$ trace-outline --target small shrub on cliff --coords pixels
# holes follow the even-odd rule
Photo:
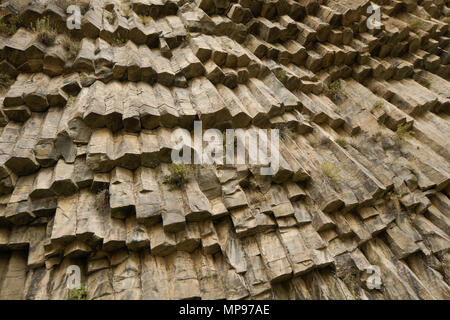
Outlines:
[[[188,180],[188,177],[192,170],[192,168],[183,163],[178,164],[176,163],[172,163],[169,168],[169,170],[170,174],[165,176],[164,177],[164,183],[170,185],[170,190],[179,188],[185,184]]]
[[[335,81],[331,83],[330,82],[329,89],[331,95],[331,98],[333,102],[337,103],[343,100],[346,96],[341,84],[341,82],[339,79]]]
[[[412,135],[411,128],[412,130],[412,123],[408,123],[401,125],[397,128],[396,133],[397,136],[400,140],[406,138],[410,138]]]
[[[82,285],[81,288],[77,289],[76,288],[72,289],[69,293],[69,300],[88,300],[89,298],[89,294],[87,290]]]
[[[332,82],[329,86],[330,91],[337,94],[337,93],[341,93],[342,91],[342,89],[341,84],[339,80],[335,80],[337,81]]]

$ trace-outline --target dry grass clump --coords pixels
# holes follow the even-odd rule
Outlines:
[[[321,169],[324,174],[331,180],[335,182],[339,181],[341,178],[340,174],[341,170],[341,169],[334,161],[333,163],[327,162],[323,162],[321,165]]]
[[[110,207],[110,198],[109,189],[107,185],[102,187],[101,187],[97,190],[96,195],[96,203],[97,207],[100,211],[101,212],[108,212]]]
[[[371,112],[373,112],[380,109],[383,110],[384,110],[384,103],[380,100],[379,100],[375,102],[371,109]]]
[[[63,47],[69,55],[69,59],[72,59],[76,57],[79,51],[80,47],[80,43],[79,42],[75,42],[68,36],[66,35],[62,38],[61,43]]]
[[[45,17],[38,20],[33,28],[33,32],[37,33],[38,40],[42,43],[47,46],[50,46],[54,44],[57,34],[57,32],[55,28],[48,17]]]
[[[318,143],[318,141],[317,137],[311,134],[311,135],[306,136],[306,139],[311,146],[313,147],[317,145]]]
[[[347,144],[347,140],[345,138],[341,137],[337,138],[336,137],[335,141],[337,144],[344,148]]]

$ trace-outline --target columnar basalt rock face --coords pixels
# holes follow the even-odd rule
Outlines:
[[[375,0],[381,11],[381,29],[367,28],[369,0],[147,0],[0,1],[0,299],[68,299],[70,291],[66,286],[69,265],[81,267],[81,281],[91,299],[450,299],[450,57],[449,2],[442,0]],[[193,131],[194,120],[201,120],[204,128],[280,128],[280,170],[274,176],[262,176],[250,165],[197,165],[184,184],[174,189],[164,180],[171,167],[172,133],[177,127]],[[55,40],[44,45],[34,26],[43,17],[56,32]],[[80,29],[68,30],[66,8],[70,3],[81,6]],[[368,279],[376,275],[382,283],[374,288]],[[379,274],[367,271],[379,267]]]

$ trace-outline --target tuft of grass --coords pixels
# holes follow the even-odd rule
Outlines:
[[[189,166],[183,163],[172,163],[169,168],[169,170],[170,174],[164,176],[164,184],[169,184],[170,186],[170,190],[180,188],[188,181],[188,177],[191,172],[192,172],[192,168]]]
[[[17,15],[11,15],[3,17],[0,21],[0,34],[8,36],[11,36],[16,33],[17,30],[20,24],[19,16]]]
[[[0,92],[6,90],[8,88],[9,88],[13,81],[13,79],[11,79],[9,75],[4,73],[0,73]]]
[[[33,28],[33,32],[37,33],[38,40],[42,43],[47,46],[50,46],[54,44],[57,34],[55,27],[51,24],[49,17],[45,17],[38,20]]]
[[[83,287],[85,286],[82,286],[78,289],[75,288],[70,290],[69,295],[69,300],[88,300],[89,298],[89,294],[86,288]]]
[[[380,109],[382,110],[386,109],[384,107],[384,103],[380,100],[379,100],[375,102],[370,111],[373,112]]]
[[[333,163],[327,162],[323,162],[321,165],[321,169],[324,174],[331,180],[335,182],[339,181],[341,178],[340,174],[341,170],[339,166],[334,162]]]
[[[412,30],[416,30],[417,29],[421,26],[422,22],[418,19],[414,19],[409,22],[409,25]]]
[[[347,140],[345,138],[341,137],[337,138],[336,137],[335,141],[337,144],[344,148],[347,144]]]
[[[122,47],[126,45],[127,41],[126,39],[122,38],[120,34],[118,34],[117,37],[112,40],[113,44],[113,45],[117,46]]]
[[[397,128],[396,133],[397,137],[401,140],[405,138],[409,138],[411,137],[413,133],[411,131],[412,127],[412,123],[407,123],[402,125],[401,125]]]
[[[341,82],[339,79],[334,81],[329,85],[329,92],[330,90],[332,100],[336,103],[337,102],[342,98],[340,97],[345,97],[345,94],[341,84]]]
[[[337,81],[332,82],[329,86],[330,91],[337,94],[342,92],[342,89],[340,80],[335,80]]]
[[[61,43],[63,47],[69,55],[69,59],[72,59],[76,57],[79,51],[80,47],[80,43],[79,42],[75,42],[68,36],[66,35],[62,38]]]

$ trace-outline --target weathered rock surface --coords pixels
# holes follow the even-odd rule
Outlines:
[[[83,0],[81,30],[69,30],[66,25],[67,14],[52,1],[2,1],[2,9],[12,5],[20,20],[10,33],[0,35],[0,299],[68,299],[67,268],[76,264],[82,269],[82,284],[93,299],[450,299],[450,37],[448,1],[373,1],[381,6],[382,28],[370,30],[367,26],[369,0],[184,1],[134,0],[128,2],[112,0]],[[260,176],[252,165],[195,166],[186,183],[175,189],[165,182],[171,166],[171,151],[176,148],[170,134],[179,127],[192,131],[195,120],[201,120],[204,128],[247,128],[280,129],[280,170],[271,177]],[[31,27],[42,17],[48,17],[58,34],[53,45],[43,45]],[[379,270],[379,287],[371,286],[372,268]],[[9,11],[2,10],[1,22],[7,21]]]

